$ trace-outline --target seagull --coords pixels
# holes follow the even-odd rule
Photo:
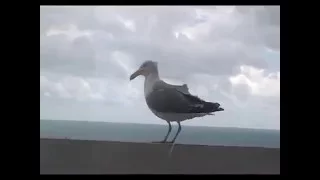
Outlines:
[[[174,143],[179,134],[181,130],[181,122],[187,120],[208,115],[215,115],[212,113],[220,111],[224,111],[224,109],[220,107],[219,103],[208,102],[199,98],[199,97],[192,95],[189,91],[187,84],[179,85],[175,85],[169,84],[160,79],[159,74],[158,67],[158,63],[154,61],[148,60],[143,62],[139,69],[133,73],[130,77],[130,81],[141,75],[145,77],[144,86],[144,92],[146,103],[148,107],[154,115],[161,119],[166,121],[169,126],[168,131],[165,137],[160,143]],[[179,126],[178,130],[174,137],[171,141],[167,141],[172,129],[171,122],[177,122]]]

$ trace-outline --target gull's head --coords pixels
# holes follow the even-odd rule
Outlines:
[[[142,64],[137,71],[136,71],[130,76],[130,80],[132,80],[141,75],[145,77],[146,77],[150,74],[154,73],[158,73],[158,71],[157,62],[149,60],[148,60],[143,63]]]

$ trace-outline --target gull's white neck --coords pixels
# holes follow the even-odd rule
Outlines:
[[[158,73],[153,73],[149,74],[148,76],[146,76],[144,84],[144,94],[146,98],[147,96],[152,90],[154,83],[155,83],[160,80],[159,75]]]

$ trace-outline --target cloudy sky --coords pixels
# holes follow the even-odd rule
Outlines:
[[[178,84],[187,83],[191,92],[206,100],[218,102],[225,108],[225,112],[220,112],[213,116],[194,119],[183,123],[184,125],[237,127],[275,129],[280,129],[280,7],[267,6],[263,7],[243,6],[239,7],[189,6],[142,6],[122,7],[108,6],[96,7],[92,6],[66,7],[49,7],[40,7],[40,119],[124,122],[158,124],[166,124],[163,120],[157,118],[148,109],[145,102],[143,92],[143,77],[139,77],[133,81],[129,82],[129,76],[146,60],[158,61],[160,76],[169,83]]]

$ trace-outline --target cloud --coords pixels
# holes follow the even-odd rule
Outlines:
[[[133,6],[107,6],[97,7],[93,6],[55,7],[40,7],[40,77],[41,117],[61,119],[73,118],[77,119],[85,117],[95,120],[110,121],[110,117],[117,117],[115,121],[147,123],[150,118],[155,120],[149,123],[162,123],[162,121],[153,116],[146,107],[143,94],[143,79],[139,78],[131,83],[128,79],[130,74],[145,60],[153,60],[158,61],[160,74],[166,81],[178,84],[187,83],[192,92],[210,101],[218,101],[225,107],[226,111],[214,117],[208,117],[185,123],[193,125],[228,126],[279,129],[280,73],[279,57],[280,51],[280,7],[272,6],[265,7],[241,6],[237,7],[189,6],[173,7],[167,6],[151,6],[145,7]],[[69,115],[70,110],[81,111],[82,116],[78,115]],[[62,110],[58,105],[62,102],[69,104]]]
[[[247,66],[242,66],[240,67],[241,71],[238,75],[232,76],[229,79],[231,83],[234,87],[238,87],[239,86],[244,85],[248,88],[247,92],[249,91],[252,95],[259,96],[271,96],[279,97],[280,95],[280,72],[274,73],[265,74],[264,69],[258,69],[253,67]]]

